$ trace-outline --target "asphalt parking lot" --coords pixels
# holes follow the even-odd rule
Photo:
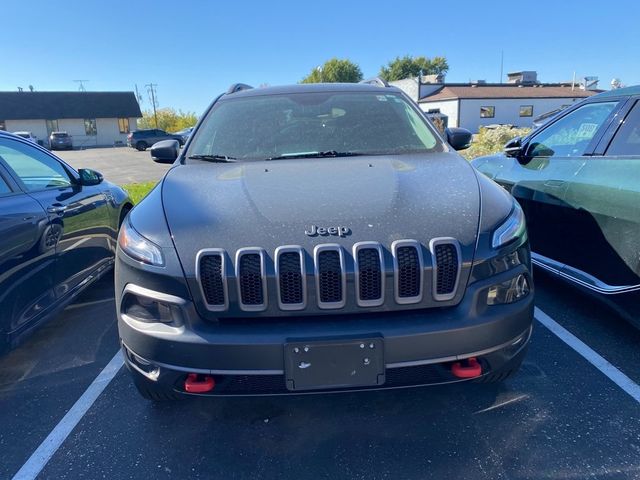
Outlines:
[[[640,353],[640,333],[605,308],[551,278],[537,274],[537,319],[529,353],[521,372],[501,386],[463,384],[441,387],[318,396],[200,399],[157,405],[148,403],[138,396],[117,354],[118,344],[111,275],[107,275],[20,347],[0,359],[0,478],[78,479],[83,478],[408,478],[497,479],[585,478],[606,479],[640,478]],[[541,323],[550,321],[571,333],[561,338]],[[580,353],[569,345],[576,336],[588,347]]]
[[[160,180],[171,164],[157,163],[153,161],[148,150],[141,152],[128,147],[109,147],[107,148],[97,148],[82,150],[60,151],[53,152],[74,168],[88,168],[101,172],[106,179],[118,185]]]

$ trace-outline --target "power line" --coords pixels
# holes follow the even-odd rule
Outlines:
[[[146,86],[151,97],[151,101],[153,108],[156,130],[158,127],[157,110],[156,99],[155,88],[159,85],[152,83],[148,84],[147,85],[146,83],[145,88]]]

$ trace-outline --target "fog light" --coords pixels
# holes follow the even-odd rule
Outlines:
[[[122,313],[136,320],[147,322],[151,322],[172,323],[175,317],[173,310],[178,307],[157,300],[131,294],[127,294],[123,302]]]
[[[487,296],[487,305],[507,304],[515,302],[525,297],[529,294],[530,290],[529,284],[525,275],[521,274],[516,277],[508,281],[493,286],[489,288]]]

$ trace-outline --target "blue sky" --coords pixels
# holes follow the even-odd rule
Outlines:
[[[376,75],[381,65],[398,55],[446,56],[451,67],[446,81],[466,81],[473,79],[499,80],[501,49],[504,53],[504,71],[537,70],[539,80],[547,82],[571,80],[572,75],[599,75],[602,89],[616,76],[628,85],[640,84],[640,29],[637,24],[640,13],[640,0],[618,0],[609,9],[606,2],[572,1],[425,1],[379,2],[318,0],[314,1],[224,2],[199,0],[157,1],[86,0],[80,1],[31,0],[27,3],[15,1],[1,5],[3,42],[0,72],[0,91],[35,85],[36,90],[76,90],[74,79],[88,79],[87,90],[133,90],[135,83],[144,95],[143,109],[150,107],[144,84],[157,83],[159,104],[201,113],[216,94],[235,82],[278,85],[297,82],[314,67],[335,56],[358,62],[366,77]]]

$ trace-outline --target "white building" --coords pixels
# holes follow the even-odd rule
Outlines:
[[[65,131],[72,137],[74,148],[97,146],[112,146],[126,143],[128,133],[136,129],[137,119],[142,117],[139,105],[133,92],[40,92],[22,91],[18,92],[0,92],[0,129],[11,132],[24,131],[30,132],[47,146],[49,134],[54,131]]]
[[[446,117],[446,126],[465,128],[475,133],[482,126],[501,124],[530,128],[535,117],[542,114],[571,104],[599,92],[584,90],[571,84],[513,83],[502,84],[472,83],[428,83],[418,82],[418,79],[407,79],[389,83],[401,89],[417,102],[422,110],[431,115],[441,114]]]

